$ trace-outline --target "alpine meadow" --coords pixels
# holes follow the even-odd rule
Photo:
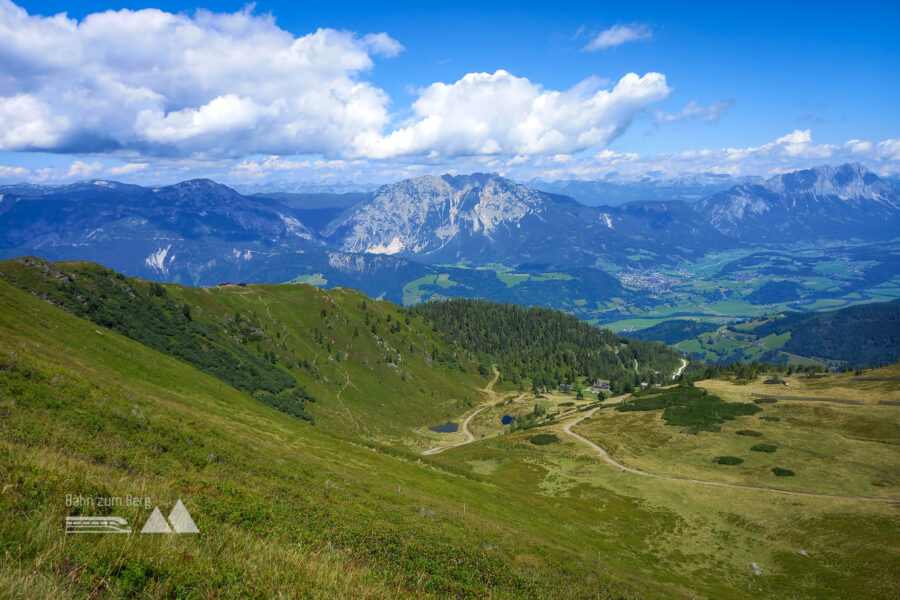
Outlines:
[[[888,600],[900,597],[900,260],[900,6],[867,2],[851,11],[804,2],[777,5],[462,3],[451,7],[407,3],[152,5],[0,0],[0,597],[12,600],[183,599]]]

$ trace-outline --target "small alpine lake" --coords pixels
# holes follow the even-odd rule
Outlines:
[[[434,426],[428,428],[432,431],[439,433],[454,433],[458,431],[459,427],[458,423],[449,421],[443,424]]]

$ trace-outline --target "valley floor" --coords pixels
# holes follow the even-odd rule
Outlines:
[[[576,537],[569,521],[556,532],[570,543],[582,537],[598,545],[602,564],[621,575],[668,582],[672,595],[722,598],[890,598],[899,590],[891,574],[900,554],[891,540],[896,536],[895,520],[900,514],[900,481],[896,467],[900,462],[900,414],[896,404],[900,367],[894,366],[857,377],[850,374],[825,375],[817,379],[790,378],[788,388],[757,383],[741,385],[715,380],[697,383],[729,401],[746,401],[765,392],[812,398],[761,404],[764,412],[726,422],[719,431],[687,435],[661,421],[660,412],[618,412],[611,406],[623,398],[610,399],[601,406],[563,416],[544,428],[498,435],[500,413],[528,410],[535,401],[546,402],[550,414],[594,405],[590,399],[572,404],[573,396],[554,393],[544,400],[508,394],[510,403],[490,414],[483,412],[472,428],[486,437],[446,450],[439,460],[470,469],[501,486],[554,499],[579,529]],[[745,461],[738,467],[714,464],[713,457],[736,454]],[[558,440],[547,445],[529,443],[537,434],[555,434]],[[748,451],[758,442],[776,445],[775,453]],[[824,396],[861,401],[860,405],[820,401]],[[787,478],[773,475],[773,467],[790,468],[795,474]],[[736,435],[749,429],[760,435]]]

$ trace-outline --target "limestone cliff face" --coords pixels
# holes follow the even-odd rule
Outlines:
[[[836,167],[826,166],[779,175],[757,184],[744,184],[711,196],[695,204],[693,209],[721,233],[748,240],[775,241],[780,236],[789,236],[793,239],[838,236],[845,239],[854,236],[865,237],[900,225],[900,196],[893,186],[858,164],[847,164]]]
[[[473,238],[494,239],[516,229],[526,216],[545,214],[552,202],[547,194],[520,185],[496,175],[475,174],[467,176],[425,176],[380,187],[368,202],[363,203],[329,225],[323,233],[346,251],[388,254],[402,253],[419,255],[437,252],[452,242]]]

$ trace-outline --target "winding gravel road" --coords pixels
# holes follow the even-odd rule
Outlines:
[[[857,496],[847,496],[801,492],[769,487],[735,484],[668,475],[650,473],[627,466],[615,460],[602,447],[571,430],[571,428],[592,415],[600,408],[598,407],[587,412],[582,416],[570,422],[563,427],[564,432],[582,442],[595,450],[602,460],[624,472],[651,478],[685,482],[702,485],[739,489],[757,490],[796,496],[838,500],[854,500],[876,502],[900,503],[900,499]]]
[[[439,453],[449,448],[460,446],[473,442],[475,438],[468,429],[469,422],[479,413],[490,406],[495,401],[493,389],[494,384],[499,380],[499,372],[495,369],[495,373],[493,378],[482,391],[486,392],[490,398],[490,402],[480,407],[466,417],[463,421],[461,427],[462,433],[466,436],[465,440],[457,443],[440,446],[429,449],[422,452],[423,455],[431,455]]]
[[[466,436],[466,440],[457,443],[444,446],[440,446],[426,450],[421,454],[426,455],[432,455],[441,452],[446,449],[463,445],[473,442],[475,438],[468,429],[468,425],[471,419],[487,407],[488,406],[482,406],[473,412],[462,422],[461,429]]]

